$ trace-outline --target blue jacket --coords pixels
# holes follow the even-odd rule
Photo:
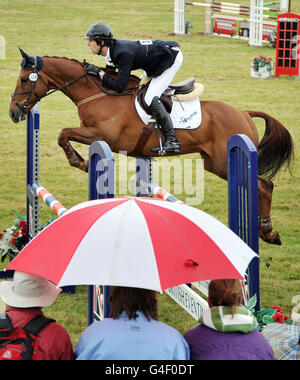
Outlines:
[[[116,91],[120,92],[124,91],[128,83],[131,71],[134,70],[141,69],[145,71],[149,77],[156,77],[160,75],[173,64],[177,55],[179,50],[179,46],[176,42],[155,40],[141,40],[136,42],[117,40],[109,49],[110,58],[113,65],[118,68],[118,75],[116,79],[107,74],[103,76],[103,86]]]
[[[189,360],[189,349],[187,343],[179,332],[175,329],[161,322],[152,319],[148,321],[142,312],[138,312],[138,318],[129,320],[127,315],[124,311],[118,319],[106,318],[100,322],[95,322],[86,329],[76,346],[75,355],[78,360]]]

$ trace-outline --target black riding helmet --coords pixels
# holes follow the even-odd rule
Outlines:
[[[91,25],[88,30],[84,39],[95,40],[97,43],[103,40],[107,46],[111,45],[114,41],[113,37],[113,33],[110,27],[107,25],[103,23],[96,23],[92,25]]]
[[[109,46],[113,44],[114,42],[113,33],[110,27],[107,25],[103,23],[96,23],[92,25],[91,25],[87,32],[85,37],[83,38],[86,39],[91,40],[95,40],[98,45],[100,46],[100,50],[98,54],[99,55],[101,55],[102,47],[101,41],[104,41],[104,46]]]

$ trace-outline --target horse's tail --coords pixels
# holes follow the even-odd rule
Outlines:
[[[288,130],[277,120],[271,116],[262,112],[254,111],[245,111],[252,117],[259,117],[264,119],[266,124],[265,134],[264,135],[258,146],[258,174],[270,179],[272,179],[281,168],[285,164],[291,173],[291,169],[290,166],[293,155],[293,143],[292,138]]]

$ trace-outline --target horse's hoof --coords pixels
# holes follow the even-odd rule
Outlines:
[[[87,173],[89,172],[89,161],[82,161],[77,167],[81,170]]]
[[[280,245],[282,245],[281,238],[280,240],[280,235],[276,230],[275,232],[275,237],[273,241],[273,244]]]
[[[265,242],[271,244],[279,245],[283,244],[281,242],[280,235],[277,231],[273,232],[265,233],[261,231],[260,230],[259,237]]]

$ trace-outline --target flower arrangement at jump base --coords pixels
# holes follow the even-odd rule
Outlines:
[[[4,230],[4,233],[0,232],[0,254],[2,263],[8,256],[10,261],[19,253],[26,244],[26,237],[27,229],[25,217],[17,215],[18,218],[14,221],[14,225],[11,227]]]
[[[11,262],[25,246],[27,243],[27,226],[26,217],[20,215],[15,211],[13,210],[17,217],[14,221],[14,225],[0,233],[0,251],[1,263],[8,257]],[[39,232],[54,220],[54,213],[49,220],[44,224],[39,224]]]
[[[251,69],[251,77],[264,79],[272,76],[273,75],[274,65],[271,57],[266,57],[262,55],[259,56],[254,58],[250,65]]]

